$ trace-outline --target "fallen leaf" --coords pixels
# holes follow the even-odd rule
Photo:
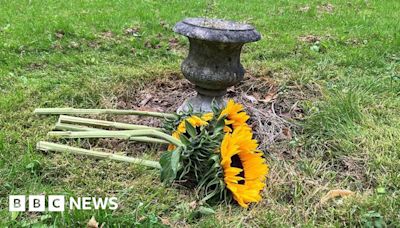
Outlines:
[[[61,50],[64,48],[59,44],[53,44],[52,47],[54,49]]]
[[[233,87],[229,87],[227,90],[227,92],[231,93],[235,93],[236,91],[235,90],[235,86],[231,86]]]
[[[60,39],[63,38],[64,34],[65,36],[65,32],[61,30],[58,30],[58,32],[57,30],[55,34],[56,38]]]
[[[320,203],[323,204],[332,199],[336,197],[344,197],[356,194],[352,191],[348,190],[335,189],[328,192],[325,196],[321,198]]]
[[[136,37],[140,36],[139,32],[139,28],[133,27],[129,28],[128,28],[124,30],[124,32],[126,35],[130,35]]]
[[[276,99],[278,97],[278,93],[277,95],[276,91],[270,91],[272,92],[268,92],[266,96],[265,95],[264,99],[260,100],[261,101],[267,103],[271,101]]]
[[[143,106],[147,104],[152,98],[153,96],[149,94],[147,94],[145,98],[139,103],[139,106]]]
[[[69,48],[78,48],[79,46],[80,45],[76,42],[73,41],[69,43],[71,44],[68,45]]]
[[[144,47],[149,48],[154,48],[154,47],[149,40],[145,41],[144,46]]]
[[[101,33],[101,36],[104,38],[110,38],[114,36],[114,34],[110,31],[105,31]]]
[[[170,40],[169,38],[168,44],[170,49],[176,48],[179,44],[179,40],[176,38],[171,38]]]
[[[162,218],[160,219],[162,223],[163,224],[167,226],[172,226],[172,225],[169,220],[168,218]]]
[[[87,224],[87,228],[98,228],[99,223],[96,221],[94,216],[93,215]]]
[[[197,202],[195,201],[193,201],[189,203],[189,207],[192,209],[195,209],[197,206]]]
[[[92,41],[88,43],[88,46],[92,48],[99,48],[100,46],[100,44],[99,43],[95,41]]]
[[[285,126],[282,130],[283,135],[288,139],[290,139],[288,140],[292,139],[292,133],[290,129],[291,128],[286,127]]]
[[[121,100],[122,101],[118,101],[117,106],[119,108],[125,108],[127,106],[126,102],[125,102]]]
[[[315,35],[311,35],[312,34],[308,35],[300,36],[298,38],[299,41],[310,43],[314,43],[321,40],[321,37]]]
[[[243,97],[251,102],[251,103],[256,104],[258,103],[258,100],[253,96],[245,94],[242,94]]]

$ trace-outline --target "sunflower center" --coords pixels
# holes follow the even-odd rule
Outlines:
[[[236,154],[231,157],[231,167],[239,168],[243,170],[237,175],[244,178],[244,171],[242,163],[239,156]],[[245,184],[245,181],[244,180],[240,180],[239,182],[238,180],[238,184]]]

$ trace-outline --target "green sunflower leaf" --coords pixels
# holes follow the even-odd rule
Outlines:
[[[211,156],[210,159],[211,160],[215,162],[215,163],[219,163],[220,161],[220,155],[215,154]]]
[[[196,136],[197,135],[196,130],[186,119],[185,121],[185,126],[187,133],[191,136],[189,137],[195,138]]]
[[[191,144],[190,140],[184,135],[182,134],[178,137],[180,137],[180,141],[185,145],[187,146],[191,145]]]
[[[213,115],[218,114],[219,114],[221,110],[218,106],[214,99],[213,98],[211,105],[212,112],[215,114]]]
[[[217,121],[215,125],[214,132],[217,132],[222,131],[225,125],[225,121],[226,117],[225,116],[221,118],[217,120]]]
[[[172,151],[170,151],[164,152],[161,156],[160,160],[161,170],[161,181],[166,184],[171,184],[176,178],[179,167],[181,148],[179,147]]]
[[[193,107],[189,102],[188,107],[188,111],[187,112],[188,114],[193,113]]]

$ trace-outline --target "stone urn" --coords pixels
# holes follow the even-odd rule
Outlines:
[[[177,33],[181,34],[188,37],[190,43],[189,54],[182,64],[181,69],[185,78],[195,85],[195,89],[197,92],[197,96],[188,98],[179,108],[177,112],[189,110],[191,106],[194,112],[207,112],[211,111],[211,103],[222,108],[225,104],[223,97],[227,93],[227,88],[240,82],[243,78],[245,71],[240,61],[240,56],[242,48],[245,43],[258,41],[261,37],[259,33],[250,25],[219,19],[193,18],[187,18],[182,21],[177,23],[173,29]]]

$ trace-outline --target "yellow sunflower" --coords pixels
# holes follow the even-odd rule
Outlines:
[[[189,122],[193,127],[199,127],[208,125],[208,121],[210,121],[213,117],[215,115],[211,112],[212,113],[206,113],[204,114],[200,117],[193,115],[180,122],[176,130],[176,131],[173,132],[172,135],[174,138],[179,139],[181,134],[186,133],[186,131],[185,120]],[[171,144],[168,146],[168,150],[173,150],[177,147],[175,145]]]
[[[227,104],[225,108],[221,111],[220,118],[226,116],[225,123],[224,132],[231,132],[236,128],[240,126],[247,126],[247,125],[246,121],[251,117],[244,112],[243,107],[241,104],[235,103],[233,99],[230,99]]]
[[[252,135],[251,128],[240,126],[238,128],[234,129],[232,133],[226,133],[221,144],[221,166],[223,167],[224,175],[224,181],[227,187],[231,192],[234,199],[238,202],[240,206],[247,208],[249,203],[255,202],[259,202],[261,199],[260,191],[265,187],[266,174],[267,176],[269,169],[263,157],[263,152],[256,149],[258,145],[256,140],[252,139]]]
[[[206,113],[201,116],[201,120],[202,119],[205,121],[209,121],[213,119],[214,115],[214,113],[212,112],[208,112],[210,113]]]

